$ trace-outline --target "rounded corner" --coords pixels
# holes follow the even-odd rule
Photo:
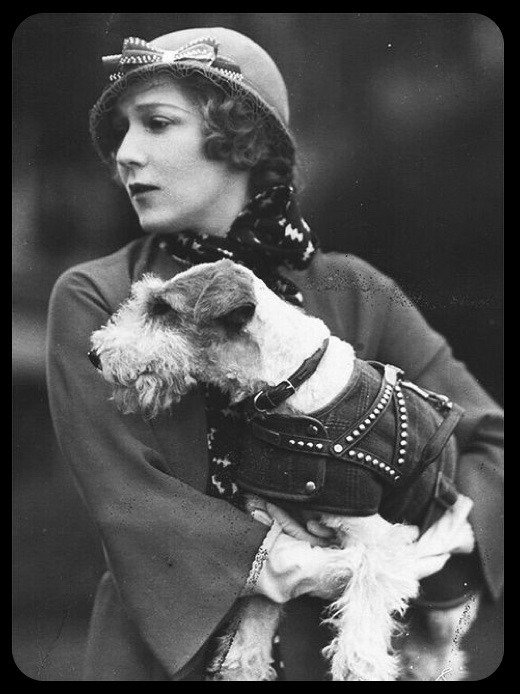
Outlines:
[[[12,663],[12,667],[16,668],[17,672],[15,676],[18,678],[22,677],[32,681],[40,682],[45,680],[39,679],[25,671],[22,667],[17,661],[15,654],[11,651]]]
[[[28,14],[20,20],[16,17],[15,21],[18,22],[12,31],[12,42],[14,42],[20,32],[21,27],[25,25],[32,17],[37,17],[41,15],[47,13],[41,13],[32,13]]]
[[[504,33],[501,26],[498,22],[498,18],[493,17],[493,15],[487,15],[483,13],[474,13],[475,18],[491,23],[497,29],[500,34],[503,42],[504,40]]]
[[[499,660],[494,669],[484,676],[479,678],[473,681],[485,681],[490,679],[493,680],[501,677],[500,671],[503,667],[504,653],[502,652]]]

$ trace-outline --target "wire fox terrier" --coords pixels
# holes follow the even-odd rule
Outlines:
[[[140,412],[151,418],[179,401],[191,388],[206,382],[229,394],[232,403],[242,407],[244,415],[244,465],[237,470],[237,482],[247,493],[264,495],[275,503],[301,509],[304,518],[313,517],[336,532],[337,559],[332,573],[322,578],[337,583],[339,596],[329,607],[327,618],[333,637],[324,651],[334,681],[372,681],[464,679],[465,654],[460,647],[460,636],[469,626],[466,608],[423,610],[424,630],[408,636],[405,615],[410,603],[419,593],[416,517],[388,521],[381,516],[385,501],[398,491],[414,499],[422,478],[435,469],[435,484],[447,478],[453,455],[453,404],[402,379],[402,373],[393,367],[361,363],[350,344],[332,335],[323,321],[282,300],[248,269],[226,260],[194,266],[166,282],[149,275],[133,285],[131,296],[105,326],[93,333],[91,358],[113,388],[113,398],[123,413]],[[238,627],[232,635],[222,638],[207,679],[234,681],[274,680],[271,645],[281,616],[281,605],[253,595],[240,599]],[[362,383],[366,410],[348,404]],[[421,443],[415,429],[428,429],[429,440]],[[337,407],[351,420],[340,423]],[[447,460],[438,462],[449,449]],[[442,428],[452,418],[447,431]]]

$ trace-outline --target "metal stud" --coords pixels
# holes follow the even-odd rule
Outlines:
[[[373,413],[372,412],[369,416],[369,419],[373,421],[374,420],[376,419],[376,415]]]
[[[394,478],[394,482],[395,481],[397,482],[400,478],[399,474],[398,476],[397,474]]]
[[[307,447],[311,449],[314,448],[314,444],[311,442],[307,442]]]
[[[364,431],[366,427],[365,424],[361,424],[360,426],[359,424],[359,429],[362,431]]]
[[[405,459],[403,458],[398,458],[397,462],[400,466],[401,465],[405,463]]]
[[[297,442],[297,446],[298,445],[303,447],[304,445],[304,441],[301,441],[301,440]]]
[[[346,437],[346,441],[348,442],[352,442],[354,440],[353,436],[350,436],[350,435]]]
[[[305,492],[308,494],[312,494],[316,489],[316,484],[312,481],[308,481],[305,485]]]
[[[289,439],[289,444],[291,445],[295,445],[296,443],[297,442],[293,439],[291,439],[290,441]]]
[[[343,446],[342,448],[341,444],[335,444],[333,447],[334,452],[339,453],[341,453],[343,450]]]
[[[408,427],[408,426],[407,422],[402,422],[401,424],[401,428],[403,429],[407,429]]]
[[[379,466],[382,470],[385,466],[386,465],[382,462],[381,463],[380,461]]]
[[[364,424],[368,426],[371,422],[372,421],[368,418],[364,420]]]
[[[350,457],[354,457],[356,454],[357,453],[353,450],[350,450],[348,453],[348,454]]]
[[[323,448],[323,444],[319,443],[317,443],[316,446],[317,449],[320,450]]]
[[[403,436],[401,437],[407,437],[408,435],[409,434],[405,431],[403,431],[401,435]]]
[[[400,456],[405,455],[406,451],[406,449],[405,448],[401,448],[399,451]]]
[[[372,460],[372,456],[368,455],[367,456],[366,454],[365,459],[367,462],[371,462]]]
[[[391,469],[387,464],[384,469],[385,469],[386,472],[390,472]]]
[[[356,429],[352,432],[353,436],[357,437],[358,436],[360,435],[360,431]]]
[[[373,465],[376,466],[380,463],[379,462],[377,458],[374,458],[372,462]]]
[[[395,475],[395,471],[391,469],[390,469],[389,473],[392,477],[393,476]]]
[[[360,452],[357,453],[357,458],[361,460],[362,458],[363,460],[365,456],[364,453]]]

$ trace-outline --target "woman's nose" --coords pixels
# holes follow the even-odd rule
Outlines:
[[[116,153],[116,162],[120,167],[142,166],[146,163],[146,154],[143,147],[142,139],[134,128],[130,127],[126,132],[121,141]]]

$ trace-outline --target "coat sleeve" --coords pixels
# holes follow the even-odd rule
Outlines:
[[[207,463],[199,454],[206,446],[193,446],[194,439],[206,438],[205,430],[195,425],[193,398],[188,397],[180,403],[165,425],[173,428],[173,458],[167,461],[155,426],[136,415],[121,415],[110,400],[109,388],[87,359],[90,334],[104,324],[113,311],[92,278],[78,270],[70,270],[59,279],[52,294],[49,312],[47,369],[49,397],[54,427],[61,450],[72,470],[80,492],[100,533],[108,565],[114,578],[123,606],[152,652],[172,678],[200,649],[225,617],[243,588],[257,552],[266,534],[266,528],[226,502],[207,496],[185,481],[204,476]]]
[[[470,518],[475,532],[484,576],[490,593],[495,599],[501,594],[503,581],[503,411],[469,372],[464,363],[455,358],[445,339],[433,330],[416,307],[392,281],[387,283],[387,310],[377,358],[381,361],[395,364],[405,371],[405,377],[421,386],[448,396],[466,411],[456,431],[460,452],[457,481],[459,490],[475,502]]]

